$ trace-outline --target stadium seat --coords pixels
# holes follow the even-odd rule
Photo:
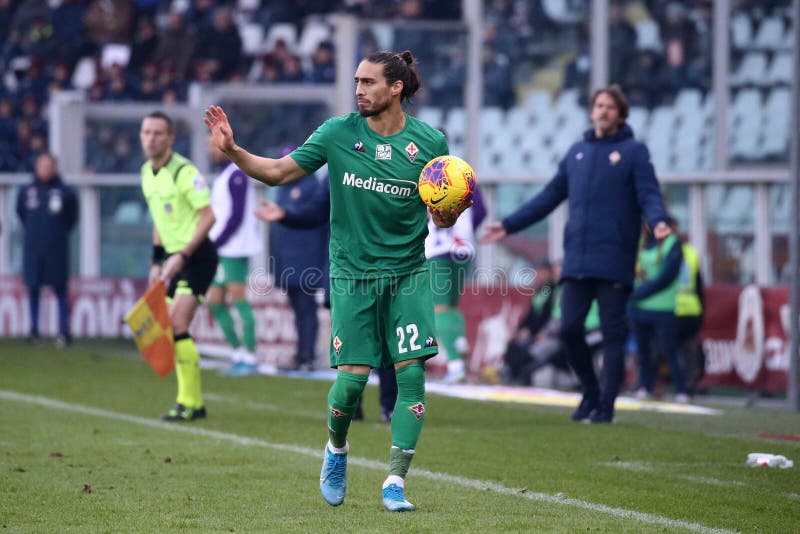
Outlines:
[[[736,70],[730,77],[730,86],[737,87],[747,85],[762,85],[767,83],[767,63],[766,54],[758,52],[750,52],[745,55]]]
[[[480,110],[480,124],[478,130],[480,131],[481,143],[484,146],[502,146],[506,139],[511,139],[505,127],[505,113],[502,108],[496,107],[487,107]]]
[[[526,107],[515,106],[507,111],[505,120],[506,128],[515,136],[524,136],[533,126],[533,113]]]
[[[527,166],[525,154],[523,151],[515,148],[516,149],[505,150],[502,154],[497,166],[497,170],[504,176],[511,176],[528,175],[532,174],[532,170]]]
[[[647,109],[643,107],[632,107],[629,111],[629,115],[626,121],[632,129],[636,138],[641,139],[645,138],[647,134],[647,122],[649,115],[649,113]]]
[[[766,77],[766,80],[769,85],[783,84],[790,85],[792,80],[792,58],[791,53],[779,53],[774,55],[769,67]]]
[[[443,109],[438,107],[428,106],[422,106],[417,111],[416,117],[435,128],[443,128]]]
[[[688,115],[699,113],[702,106],[702,94],[699,89],[689,88],[684,88],[678,91],[674,104],[677,115],[681,117]]]
[[[551,96],[548,91],[540,90],[534,90],[526,96],[524,107],[535,114],[546,113],[551,109]]]
[[[752,126],[745,125],[745,126],[736,128],[729,137],[729,147],[731,156],[736,159],[742,159],[747,161],[758,160],[761,156],[761,152],[759,136],[759,129],[757,125],[753,124]]]
[[[104,69],[109,69],[112,65],[116,64],[122,67],[127,67],[131,53],[131,48],[128,44],[111,43],[103,44],[101,55],[101,64]]]
[[[784,25],[782,19],[777,16],[773,16],[764,19],[760,24],[753,41],[753,47],[768,50],[774,50],[782,48],[784,39]]]
[[[240,35],[242,40],[243,50],[247,55],[258,55],[263,51],[264,37],[264,30],[261,24],[254,23],[249,23],[242,25],[239,29]]]
[[[790,118],[791,108],[791,90],[787,88],[776,88],[771,91],[767,97],[764,108],[764,115],[768,121],[773,121],[781,119],[786,119]]]
[[[580,93],[578,89],[566,89],[561,91],[552,107],[552,113],[558,118],[568,117],[576,114],[580,114],[584,113],[579,103]]]
[[[93,57],[87,56],[80,59],[76,64],[71,81],[73,86],[80,89],[87,89],[93,85],[95,81],[96,75],[95,61]]]
[[[659,28],[656,22],[652,20],[642,20],[637,23],[635,27],[637,35],[637,49],[642,50],[651,50],[659,52],[662,50],[662,45]]]
[[[237,0],[237,10],[248,12],[254,12],[259,8],[261,3],[260,0]]]
[[[731,101],[729,112],[729,128],[738,128],[740,124],[748,123],[755,118],[759,117],[761,113],[761,97],[760,92],[756,89],[744,89],[737,92]]]
[[[187,12],[191,4],[191,0],[172,0],[169,11],[183,14]]]
[[[500,163],[504,150],[484,145],[480,146],[480,161],[476,171],[478,176],[490,176],[497,177],[500,173]]]
[[[305,24],[299,41],[297,45],[297,52],[304,57],[309,57],[314,53],[320,43],[329,39],[331,35],[331,30],[328,24],[320,21],[312,20],[308,20]]]
[[[560,24],[576,24],[584,21],[588,14],[584,2],[573,2],[566,0],[542,0],[541,7],[548,17]]]
[[[464,108],[456,107],[449,110],[445,118],[444,128],[451,140],[455,140],[458,136],[463,139],[463,133],[466,128],[466,116]]]
[[[268,52],[272,50],[278,40],[283,40],[289,50],[293,52],[297,50],[297,30],[295,25],[291,23],[273,23],[267,31],[263,52]]]
[[[731,21],[731,39],[734,49],[745,49],[750,47],[753,32],[751,20],[747,14],[740,12],[732,16]]]

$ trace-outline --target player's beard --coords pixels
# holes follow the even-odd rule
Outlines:
[[[388,109],[391,105],[391,101],[387,99],[387,101],[375,103],[373,108],[369,109],[359,107],[359,113],[364,117],[371,117],[376,116],[382,113]]]

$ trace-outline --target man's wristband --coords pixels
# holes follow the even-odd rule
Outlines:
[[[153,245],[151,259],[153,264],[161,264],[167,256],[165,248],[161,245]]]

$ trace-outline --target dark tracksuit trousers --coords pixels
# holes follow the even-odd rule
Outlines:
[[[677,321],[673,312],[643,310],[634,308],[632,312],[632,320],[636,338],[640,377],[640,386],[652,393],[654,389],[656,376],[656,362],[654,358],[652,349],[654,340],[660,352],[667,360],[676,393],[686,393],[686,387],[683,369],[678,357],[677,330]]]
[[[288,287],[287,292],[289,301],[294,313],[295,325],[298,337],[297,352],[295,360],[295,365],[309,364],[313,365],[315,358],[315,348],[319,326],[317,315],[317,302],[314,294],[309,293],[307,289],[300,287]]]
[[[626,310],[631,288],[619,282],[595,278],[573,279],[568,278],[562,281],[561,311],[562,315],[560,335],[566,349],[567,358],[581,384],[584,397],[599,399],[600,405],[611,410],[624,380],[625,362],[625,345],[628,329],[627,325]],[[584,322],[592,302],[596,297],[598,302],[603,340],[602,344],[603,356],[603,371],[599,382],[593,366],[591,352],[585,340]]]

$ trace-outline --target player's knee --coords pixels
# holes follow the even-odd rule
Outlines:
[[[396,375],[398,390],[398,395],[407,400],[412,400],[420,402],[424,402],[425,390],[425,372],[424,363],[420,361],[415,361],[407,365],[396,369]]]
[[[331,388],[329,395],[329,400],[331,405],[342,408],[348,408],[356,405],[367,383],[368,375],[362,375],[346,372],[339,370],[336,380]]]

